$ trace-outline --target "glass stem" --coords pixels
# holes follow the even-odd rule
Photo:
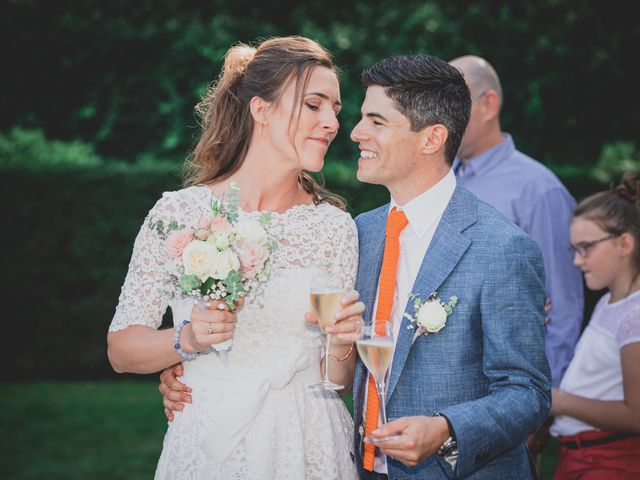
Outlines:
[[[376,386],[378,391],[379,399],[379,404],[382,421],[382,424],[386,424],[387,422],[385,399],[386,394],[385,389],[385,382],[376,382]]]
[[[324,382],[327,383],[329,382],[328,373],[329,358],[330,344],[330,334],[326,334],[325,358],[324,371]]]

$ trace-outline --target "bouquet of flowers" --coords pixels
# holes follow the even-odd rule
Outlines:
[[[238,187],[232,183],[231,192],[216,199],[212,202],[210,215],[201,217],[196,226],[186,227],[173,220],[167,225],[161,219],[152,225],[164,241],[168,258],[167,267],[181,295],[193,297],[197,305],[201,306],[209,300],[223,300],[232,311],[240,299],[255,292],[258,286],[268,278],[270,254],[275,250],[277,243],[269,233],[271,219],[269,213],[261,214],[260,219],[244,218],[240,220],[238,213]],[[230,345],[215,345],[217,351],[229,348]]]

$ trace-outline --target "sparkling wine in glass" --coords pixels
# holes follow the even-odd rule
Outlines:
[[[356,345],[360,358],[374,378],[375,383],[379,398],[379,405],[382,424],[387,423],[385,400],[386,391],[385,381],[388,370],[392,360],[394,347],[391,323],[387,321],[382,322],[378,321],[377,326],[371,325],[363,327],[361,338],[357,340]],[[380,442],[396,438],[396,435],[380,438],[368,437],[373,442]]]
[[[344,284],[340,279],[324,276],[313,276],[310,291],[310,299],[312,308],[324,333],[324,365],[322,382],[311,384],[308,387],[315,390],[339,390],[345,387],[342,385],[338,385],[330,381],[328,377],[328,371],[330,347],[331,335],[325,332],[326,328],[335,324],[336,320],[334,315],[342,308],[340,301],[346,293],[347,290]]]

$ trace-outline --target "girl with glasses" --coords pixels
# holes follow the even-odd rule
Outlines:
[[[607,289],[607,293],[598,302],[590,321],[576,347],[575,354],[558,389],[553,388],[551,416],[556,416],[550,433],[559,439],[561,446],[554,478],[566,480],[577,479],[587,480],[640,478],[640,179],[633,173],[626,173],[619,187],[588,197],[575,208],[571,225],[571,241],[575,251],[574,264],[582,270],[587,287],[594,290]]]

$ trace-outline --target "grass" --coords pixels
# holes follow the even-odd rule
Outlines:
[[[37,479],[132,479],[149,479],[153,477],[166,425],[156,384],[148,382],[89,382],[85,383],[38,383],[4,385],[0,406],[0,420],[6,444],[0,451],[2,477],[18,480]]]
[[[156,383],[147,381],[122,381],[118,382],[79,382],[3,384],[0,400],[0,423],[3,432],[0,450],[0,470],[2,478],[17,480],[63,480],[105,479],[147,480],[152,478],[161,449],[166,425]],[[543,458],[541,479],[551,479],[557,446],[552,444]],[[350,396],[344,400],[351,407]]]

